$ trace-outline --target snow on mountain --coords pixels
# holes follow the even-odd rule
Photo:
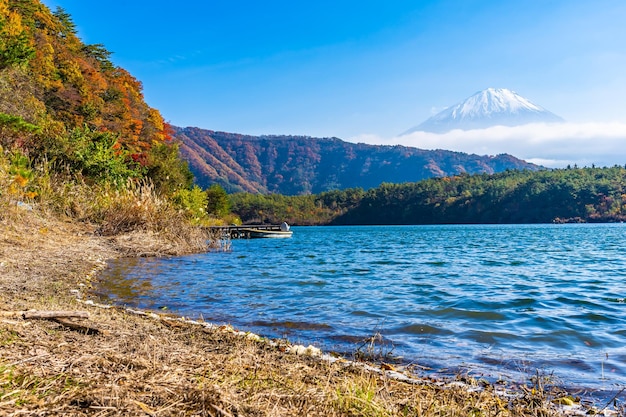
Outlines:
[[[452,107],[446,109],[428,119],[416,127],[402,134],[407,134],[419,131],[442,133],[455,129],[469,130],[486,128],[499,125],[508,126],[517,126],[532,123],[542,122],[546,123],[563,122],[562,118],[535,104],[529,100],[508,89],[489,88],[475,94]]]

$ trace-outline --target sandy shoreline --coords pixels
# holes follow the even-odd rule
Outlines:
[[[534,392],[512,396],[502,395],[508,388],[481,385],[478,381],[457,381],[447,386],[429,380],[419,384],[403,382],[401,372],[394,376],[393,368],[374,364],[353,366],[343,361],[320,357],[317,352],[274,342],[259,342],[257,338],[222,327],[188,323],[175,317],[135,314],[121,308],[102,308],[76,300],[88,293],[92,280],[108,260],[143,252],[149,236],[133,235],[110,239],[97,236],[89,226],[58,221],[26,212],[1,224],[0,246],[0,415],[127,415],[270,416],[317,415],[321,416],[358,415],[386,416],[405,415],[559,415],[574,412],[579,406],[564,408],[546,400],[569,404],[571,400],[564,393]],[[85,311],[90,318],[75,321],[79,329],[52,320],[23,318],[19,312],[28,311]],[[300,355],[287,354],[295,349],[303,349]]]

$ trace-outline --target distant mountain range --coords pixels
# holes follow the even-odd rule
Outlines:
[[[383,182],[398,183],[413,182],[428,178],[449,176],[464,173],[494,173],[512,169],[539,170],[539,166],[525,162],[510,155],[484,156],[441,150],[425,150],[397,145],[391,146],[359,144],[349,143],[337,138],[317,138],[298,136],[248,136],[189,127],[174,129],[180,144],[181,155],[187,160],[199,186],[206,188],[213,184],[221,184],[228,192],[275,193],[287,195],[296,195],[358,187],[367,189],[379,186]]]
[[[506,126],[517,126],[532,123],[547,123],[564,122],[562,118],[541,107],[512,91],[507,89],[488,88],[475,94],[461,102],[438,113],[417,126],[402,134],[404,135],[420,131],[439,133],[444,133],[456,129],[466,130],[487,128],[499,125]]]

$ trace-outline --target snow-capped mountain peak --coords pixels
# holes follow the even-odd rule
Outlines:
[[[524,110],[537,112],[546,111],[542,108],[534,104],[528,100],[514,92],[507,89],[488,88],[475,94],[467,99],[463,102],[453,107],[452,115],[456,118],[473,118],[500,113],[509,112],[516,113]]]
[[[475,94],[452,107],[446,109],[435,115],[416,127],[406,132],[405,134],[422,131],[441,133],[455,129],[469,130],[474,129],[486,128],[498,125],[513,126],[539,122],[560,122],[564,120],[538,105],[510,90],[499,88],[488,88]]]

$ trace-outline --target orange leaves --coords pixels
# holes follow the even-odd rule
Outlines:
[[[166,139],[165,127],[162,117],[158,111],[149,107],[144,101],[140,83],[126,71],[121,68],[117,68],[108,75],[109,88],[118,92],[119,97],[113,102],[109,103],[106,110],[109,114],[105,116],[105,124],[108,129],[119,133],[123,144],[132,151],[142,152],[149,149],[155,141],[160,142]]]
[[[28,183],[28,178],[25,177],[20,174],[16,174],[13,179],[14,183],[21,187],[25,187]]]
[[[28,177],[18,173],[14,175],[8,189],[9,193],[19,200],[27,199],[32,200],[39,194],[30,188],[30,181]]]

